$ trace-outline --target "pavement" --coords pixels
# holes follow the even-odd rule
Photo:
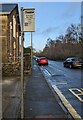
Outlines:
[[[19,113],[18,112],[20,109],[20,78],[18,77],[5,77],[4,79],[3,77],[2,88],[2,112],[3,120],[6,119],[4,120],[9,119],[17,118]]]
[[[25,91],[24,98],[24,119],[29,119],[33,120],[37,119],[37,120],[39,119],[40,120],[41,117],[41,119],[43,118],[45,120],[60,120],[58,119],[63,120],[67,120],[67,115],[66,113],[59,104],[49,86],[46,81],[44,76],[43,75],[43,74],[40,69],[37,65],[34,65],[32,69],[31,75],[30,75],[26,81]]]

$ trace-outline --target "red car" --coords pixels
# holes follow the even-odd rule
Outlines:
[[[42,57],[37,60],[38,65],[48,65],[48,59],[44,57]]]

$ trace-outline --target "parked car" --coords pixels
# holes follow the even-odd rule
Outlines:
[[[38,65],[48,65],[48,59],[45,57],[41,57],[37,59],[37,61]]]
[[[35,56],[33,56],[34,60],[36,60],[37,61],[39,57]]]
[[[67,58],[64,62],[63,61],[64,67],[75,68],[79,68],[83,67],[83,60],[75,57],[71,57]]]

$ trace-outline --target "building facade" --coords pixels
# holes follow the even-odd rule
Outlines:
[[[0,37],[2,40],[2,61],[3,63],[12,62],[16,62],[18,60],[19,56],[19,40],[21,31],[20,24],[19,15],[18,8],[18,4],[1,4],[0,7],[0,28],[2,28],[0,31],[1,31],[0,33]]]

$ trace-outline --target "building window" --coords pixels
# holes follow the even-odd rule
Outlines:
[[[12,56],[12,22],[10,22],[10,56]]]
[[[16,20],[14,14],[13,17],[13,37],[16,38]]]

